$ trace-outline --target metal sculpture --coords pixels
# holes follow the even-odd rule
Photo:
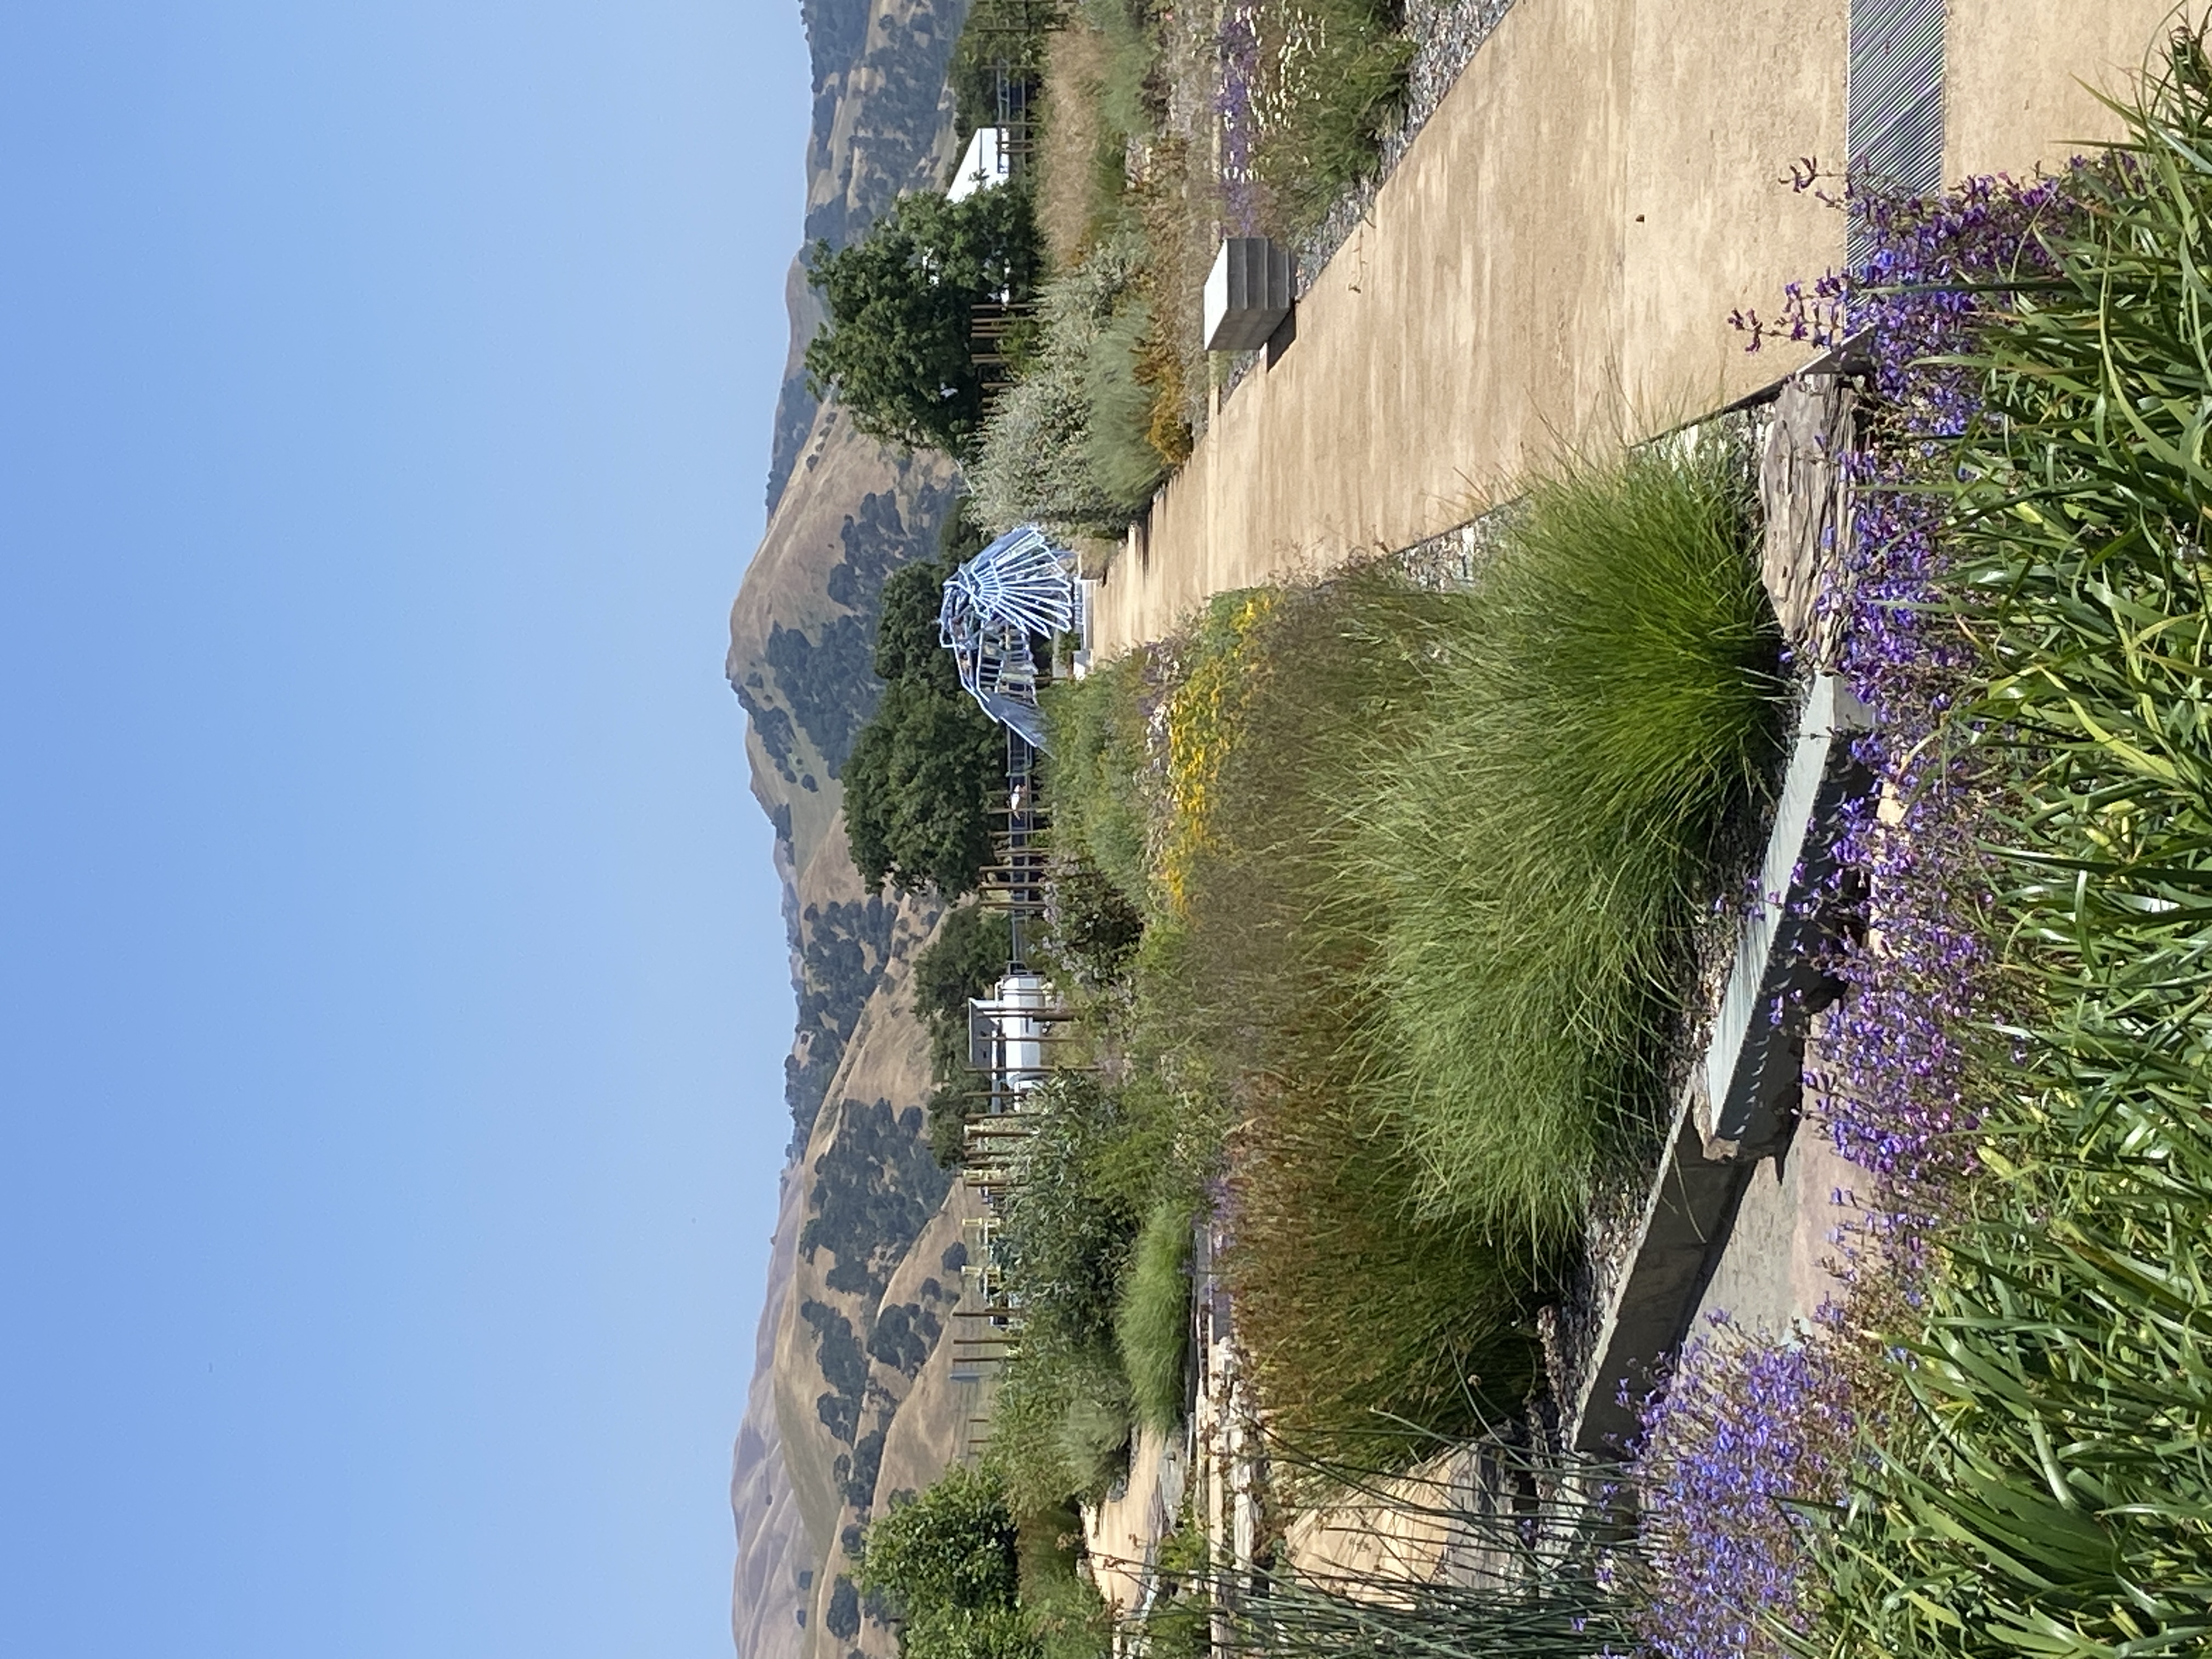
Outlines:
[[[1072,630],[1080,621],[1080,595],[1073,571],[1073,556],[1056,547],[1036,526],[1023,526],[999,538],[953,573],[945,583],[939,618],[941,643],[954,653],[962,684],[988,714],[1040,750],[1048,749],[1036,701],[1036,665],[1030,640]]]

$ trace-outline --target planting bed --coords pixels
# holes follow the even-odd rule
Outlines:
[[[1778,332],[1837,354],[1696,430],[1529,476],[1512,502],[1390,556],[1218,594],[1189,625],[1048,690],[1054,904],[1043,962],[1069,1000],[1086,1072],[1036,1102],[1030,1149],[1006,1177],[1003,1284],[1022,1322],[987,1458],[1033,1534],[1079,1498],[1130,1648],[1375,1655],[2073,1654],[2100,1659],[2198,1650],[2212,1638],[2212,1301],[2203,1259],[2212,1222],[2212,915],[2205,780],[2212,777],[2212,620],[2202,552],[2212,349],[2199,310],[2212,175],[2212,59],[2185,32],[2134,116],[2134,147],[2054,179],[1912,200],[1851,190],[1869,264],[1790,293]],[[1187,1502],[1147,1487],[1174,1401],[1176,1297],[1188,1296]]]

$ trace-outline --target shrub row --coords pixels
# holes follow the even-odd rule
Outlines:
[[[1531,1317],[1601,1167],[1647,1139],[1698,921],[1718,892],[1721,830],[1756,812],[1772,764],[1785,681],[1747,546],[1751,496],[1735,453],[1717,441],[1625,457],[1535,484],[1501,531],[1493,562],[1469,592],[1427,592],[1385,563],[1294,591],[1220,599],[1194,634],[1052,693],[1052,799],[1066,852],[1116,870],[1149,910],[1127,1047],[1198,1113],[1227,1114],[1231,1246],[1223,1266],[1277,1431],[1325,1453],[1374,1459],[1376,1437],[1455,1430],[1520,1403],[1534,1376]]]

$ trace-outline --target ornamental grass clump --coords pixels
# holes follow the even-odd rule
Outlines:
[[[1024,1347],[1003,1368],[990,1405],[990,1438],[981,1456],[981,1466],[1003,1484],[1018,1517],[1048,1513],[1078,1500],[1100,1498],[1126,1467],[1122,1455],[1131,1423],[1127,1383],[1110,1351],[1097,1348],[1075,1351]]]
[[[1146,786],[1151,767],[1149,651],[1141,649],[1093,668],[1085,678],[1056,679],[1040,691],[1040,703],[1051,738],[1050,752],[1043,757],[1044,785],[1051,811],[1050,839],[1056,852],[1099,872],[1123,896],[1141,907],[1150,899],[1154,858],[1153,812]]]
[[[1192,1291],[1190,1267],[1194,1218],[1190,1203],[1172,1198],[1156,1203],[1139,1234],[1122,1279],[1115,1318],[1115,1343],[1130,1383],[1138,1422],[1164,1434],[1172,1432],[1184,1416]]]
[[[1063,1071],[1029,1094],[1022,1118],[1030,1130],[1010,1155],[1011,1179],[992,1253],[1002,1293],[1019,1315],[992,1411],[992,1432],[986,1456],[1023,1517],[1076,1497],[1096,1498],[1123,1468],[1131,1429],[1139,1420],[1170,1427],[1181,1415],[1190,1224],[1199,1207],[1200,1177],[1188,1167],[1188,1117],[1146,1077],[1109,1087],[1095,1074]]]
[[[1414,44],[1403,31],[1403,9],[1388,0],[1265,0],[1249,9],[1252,44],[1248,56],[1237,51],[1242,39],[1230,40],[1223,103],[1232,123],[1250,122],[1249,167],[1264,185],[1283,224],[1296,234],[1315,228],[1358,181],[1372,176],[1381,159],[1381,139],[1401,112]],[[1252,77],[1244,86],[1236,81],[1240,68]]]
[[[1180,1054],[1201,1054],[1231,1097],[1237,1125],[1228,1139],[1228,1238],[1218,1266],[1233,1297],[1237,1331],[1276,1434],[1301,1454],[1370,1464],[1416,1455],[1430,1434],[1457,1432],[1519,1403],[1534,1374],[1533,1304],[1551,1275],[1547,1258],[1525,1241],[1482,1237],[1468,1226],[1417,1214],[1418,1164],[1363,1081],[1373,1062],[1355,1040],[1370,1024],[1364,969],[1373,946],[1372,914],[1339,903],[1348,812],[1376,768],[1407,749],[1420,728],[1435,640],[1465,597],[1418,590],[1392,567],[1351,569],[1326,584],[1284,590],[1237,630],[1236,676],[1198,680],[1222,695],[1189,695],[1191,775],[1176,798],[1203,807],[1202,832],[1190,835],[1177,950],[1156,953],[1155,1024]]]
[[[1158,868],[1166,908],[1177,918],[1188,913],[1192,868],[1219,839],[1216,823],[1222,770],[1238,737],[1243,708],[1262,671],[1265,643],[1260,630],[1278,600],[1274,591],[1262,588],[1226,593],[1213,600],[1184,651],[1183,672],[1162,703],[1164,793],[1168,828]]]
[[[995,533],[1030,520],[1073,533],[1116,534],[1144,507],[1155,481],[1128,464],[1131,429],[1140,446],[1149,407],[1133,407],[1125,392],[1143,321],[1131,322],[1132,307],[1142,307],[1142,247],[1133,232],[1102,240],[1077,266],[1040,284],[1036,299],[1038,334],[1036,351],[1015,385],[1000,395],[981,422],[968,475],[979,520]],[[1102,455],[1112,464],[1108,476],[1097,470]]]
[[[1534,488],[1473,592],[1431,591],[1387,561],[1355,567],[1320,583],[1219,597],[1197,628],[1099,688],[1054,693],[1056,833],[1103,865],[1146,848],[1149,926],[1134,960],[1133,1054],[1228,1123],[1221,1275],[1273,1432],[1303,1457],[1380,1464],[1520,1407],[1536,1375],[1533,1325],[1600,1159],[1646,1129],[1682,993],[1691,929],[1717,885],[1715,844],[1763,790],[1784,691],[1773,628],[1746,550],[1749,490],[1733,452],[1692,442],[1583,469]]]
[[[1537,1374],[1533,1310],[1555,1276],[1551,1261],[1526,1240],[1495,1241],[1463,1225],[1423,1219],[1415,1212],[1416,1170],[1387,1122],[1361,1116],[1352,1079],[1340,1069],[1302,1079],[1265,1077],[1249,1093],[1252,1109],[1231,1143],[1232,1235],[1224,1257],[1239,1335],[1273,1431],[1285,1449],[1310,1462],[1401,1467],[1443,1437],[1463,1435],[1524,1401]]]
[[[1420,1207],[1501,1238],[1565,1239],[1577,1225],[1600,1164],[1653,1130],[1685,983],[1693,926],[1717,896],[1717,849],[1767,793],[1786,692],[1775,627],[1747,548],[1754,500],[1737,453],[1711,440],[1656,447],[1536,483],[1512,515],[1500,550],[1471,594],[1443,611],[1423,663],[1419,726],[1355,781],[1358,805],[1345,828],[1337,905],[1372,919],[1357,1040],[1368,1093],[1401,1125],[1420,1168]]]

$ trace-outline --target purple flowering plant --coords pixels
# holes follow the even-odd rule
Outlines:
[[[1863,263],[1787,290],[1778,317],[1735,317],[1753,350],[1773,340],[1851,347],[1867,380],[1856,448],[1844,459],[1854,515],[1826,598],[1840,642],[1839,668],[1876,718],[1856,755],[1881,782],[1878,793],[1845,810],[1835,862],[1856,886],[1856,919],[1834,943],[1829,969],[1846,986],[1806,1085],[1838,1151],[1869,1174],[1875,1199],[1860,1237],[1841,1241],[1849,1291],[1812,1328],[1784,1338],[1736,1328],[1723,1317],[1691,1342],[1645,1407],[1635,1474],[1644,1506],[1640,1553],[1648,1566],[1641,1635],[1662,1659],[1724,1659],[1810,1641],[1826,1590],[1820,1540],[1866,1464],[1869,1431],[1891,1407],[1896,1352],[1869,1333],[1906,1322],[1929,1264],[1930,1241],[1974,1170],[1980,1063],[2005,995],[1990,902],[2000,877],[1988,847],[2003,801],[2002,776],[1951,724],[1981,665],[1948,595],[1948,458],[1982,412],[1981,375],[1970,362],[1982,320],[2050,268],[2040,232],[2069,211],[2066,179],[1983,178],[1932,198],[1850,191],[1841,204],[1858,219]],[[1806,163],[1798,184],[1814,188],[1819,175]]]
[[[1829,1034],[1824,1083],[1838,1143],[1880,1178],[1879,1216],[1833,1334],[1803,1353],[1761,1343],[1696,1348],[1646,1422],[1647,1552],[1677,1563],[1738,1543],[1725,1574],[1683,1572],[1652,1614],[1661,1651],[2120,1656],[2204,1651],[2212,1631],[2212,1280],[2203,1248],[2212,1217],[2212,586],[2201,547],[2212,500],[2212,331],[2201,314],[2212,192],[2212,62],[2202,30],[2179,29],[2114,155],[2023,185],[1990,179],[1932,201],[1864,205],[1873,254],[1863,269],[1807,296],[1868,345],[1875,401],[1851,471],[1859,512],[1833,599],[1846,626],[1842,665],[1881,720],[1864,750],[1883,790],[1844,833],[1866,884],[1864,936],[1838,963],[1852,992]]]
[[[1237,236],[1255,234],[1259,228],[1261,203],[1255,160],[1259,135],[1259,113],[1255,101],[1260,88],[1261,69],[1258,11],[1251,0],[1243,0],[1224,9],[1219,32],[1220,82],[1214,106],[1220,120],[1220,161],[1225,228]]]
[[[1810,1338],[1782,1342],[1738,1328],[1723,1313],[1686,1346],[1666,1383],[1644,1407],[1635,1482],[1644,1511],[1633,1595],[1638,1637],[1660,1659],[1732,1659],[1763,1645],[1771,1628],[1802,1635],[1811,1626],[1816,1594],[1805,1534],[1818,1512],[1842,1501],[1859,1427],[1863,1368],[1851,1364],[1846,1344],[1828,1340],[1838,1322],[1832,1310]]]

